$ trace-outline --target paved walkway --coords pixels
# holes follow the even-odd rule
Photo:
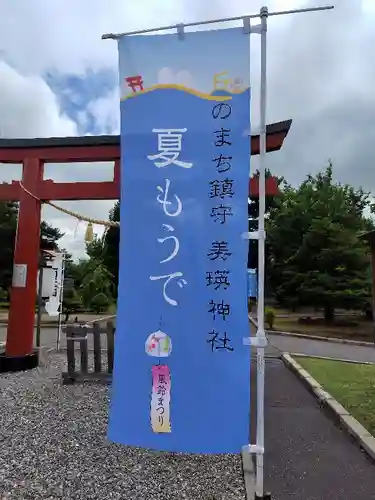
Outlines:
[[[314,356],[321,356],[337,358],[358,361],[372,362],[375,363],[375,346],[360,346],[349,344],[342,344],[334,342],[305,339],[294,337],[290,337],[274,334],[269,334],[268,337],[270,344],[274,347],[283,352],[288,352],[311,355]]]
[[[295,375],[288,370],[279,358],[267,358],[266,365],[265,438],[266,442],[265,469],[265,485],[267,490],[271,492],[273,500],[333,500],[375,499],[375,467],[367,457],[318,405],[315,399]],[[256,386],[255,363],[253,363],[252,374],[252,395],[255,396]],[[254,405],[252,414],[254,419],[256,414]],[[252,421],[252,430],[255,431],[255,423]]]

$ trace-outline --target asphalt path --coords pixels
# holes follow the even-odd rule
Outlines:
[[[269,343],[275,348],[283,352],[287,352],[294,353],[335,358],[355,361],[370,362],[375,363],[375,346],[359,346],[351,344],[342,344],[334,342],[323,341],[284,336],[275,334],[270,334],[268,337]]]
[[[336,500],[375,499],[375,466],[345,432],[338,427],[319,405],[316,399],[301,382],[284,364],[282,360],[266,358],[265,417],[265,487],[271,494],[273,500]],[[253,362],[251,381],[252,391],[251,432],[253,436],[251,441],[255,444],[256,390],[256,366]]]

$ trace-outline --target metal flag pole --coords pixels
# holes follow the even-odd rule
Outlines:
[[[267,82],[267,20],[270,15],[299,13],[333,9],[332,5],[331,7],[305,9],[275,13],[268,13],[268,7],[262,7],[260,11],[260,26],[256,26],[251,32],[260,33],[261,39],[260,90],[260,135],[259,178],[259,207],[258,232],[248,234],[249,239],[258,239],[258,290],[257,313],[257,330],[256,337],[250,339],[250,344],[257,349],[257,379],[256,383],[257,389],[256,444],[248,447],[250,453],[255,454],[256,458],[255,500],[270,500],[272,496],[264,493],[264,421],[265,377],[265,349],[267,345],[267,340],[264,323],[265,301],[265,211],[266,193],[265,189],[266,155],[266,128]]]
[[[263,498],[264,492],[264,469],[263,465],[264,459],[264,396],[265,374],[265,349],[267,342],[264,326],[265,273],[265,172],[266,150],[266,109],[267,87],[267,29],[268,7],[262,7],[260,11],[261,61],[260,102],[260,146],[259,169],[259,208],[258,231],[258,287],[257,320],[258,327],[257,332],[257,411],[256,445],[257,447],[256,456],[256,497]]]

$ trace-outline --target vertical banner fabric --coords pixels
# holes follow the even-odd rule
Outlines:
[[[257,269],[249,269],[247,270],[248,276],[248,297],[251,298],[256,298],[257,296],[258,284],[258,280]]]
[[[121,211],[119,288],[115,348],[115,361],[108,434],[110,440],[123,444],[168,451],[194,453],[237,453],[249,439],[250,390],[249,386],[250,352],[242,340],[249,335],[247,308],[247,242],[242,235],[248,231],[248,193],[250,146],[250,59],[249,37],[240,27],[230,29],[177,34],[123,37],[119,41],[121,100]]]
[[[42,293],[42,297],[47,298],[45,305],[46,312],[50,316],[58,316],[61,308],[61,290],[63,286],[63,276],[64,258],[64,254],[60,253],[55,253],[53,259],[48,263],[48,267],[44,268],[43,272]]]

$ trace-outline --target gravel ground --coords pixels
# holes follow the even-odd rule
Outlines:
[[[107,408],[109,399],[107,386],[94,383],[69,386],[61,386],[61,372],[65,367],[63,354],[51,353],[46,358],[44,366],[32,371],[0,376],[0,500],[11,499],[18,500],[77,499],[93,500],[113,499],[172,500],[176,499],[203,500],[241,500],[245,498],[240,456],[199,456],[159,453],[111,444],[106,441]]]

